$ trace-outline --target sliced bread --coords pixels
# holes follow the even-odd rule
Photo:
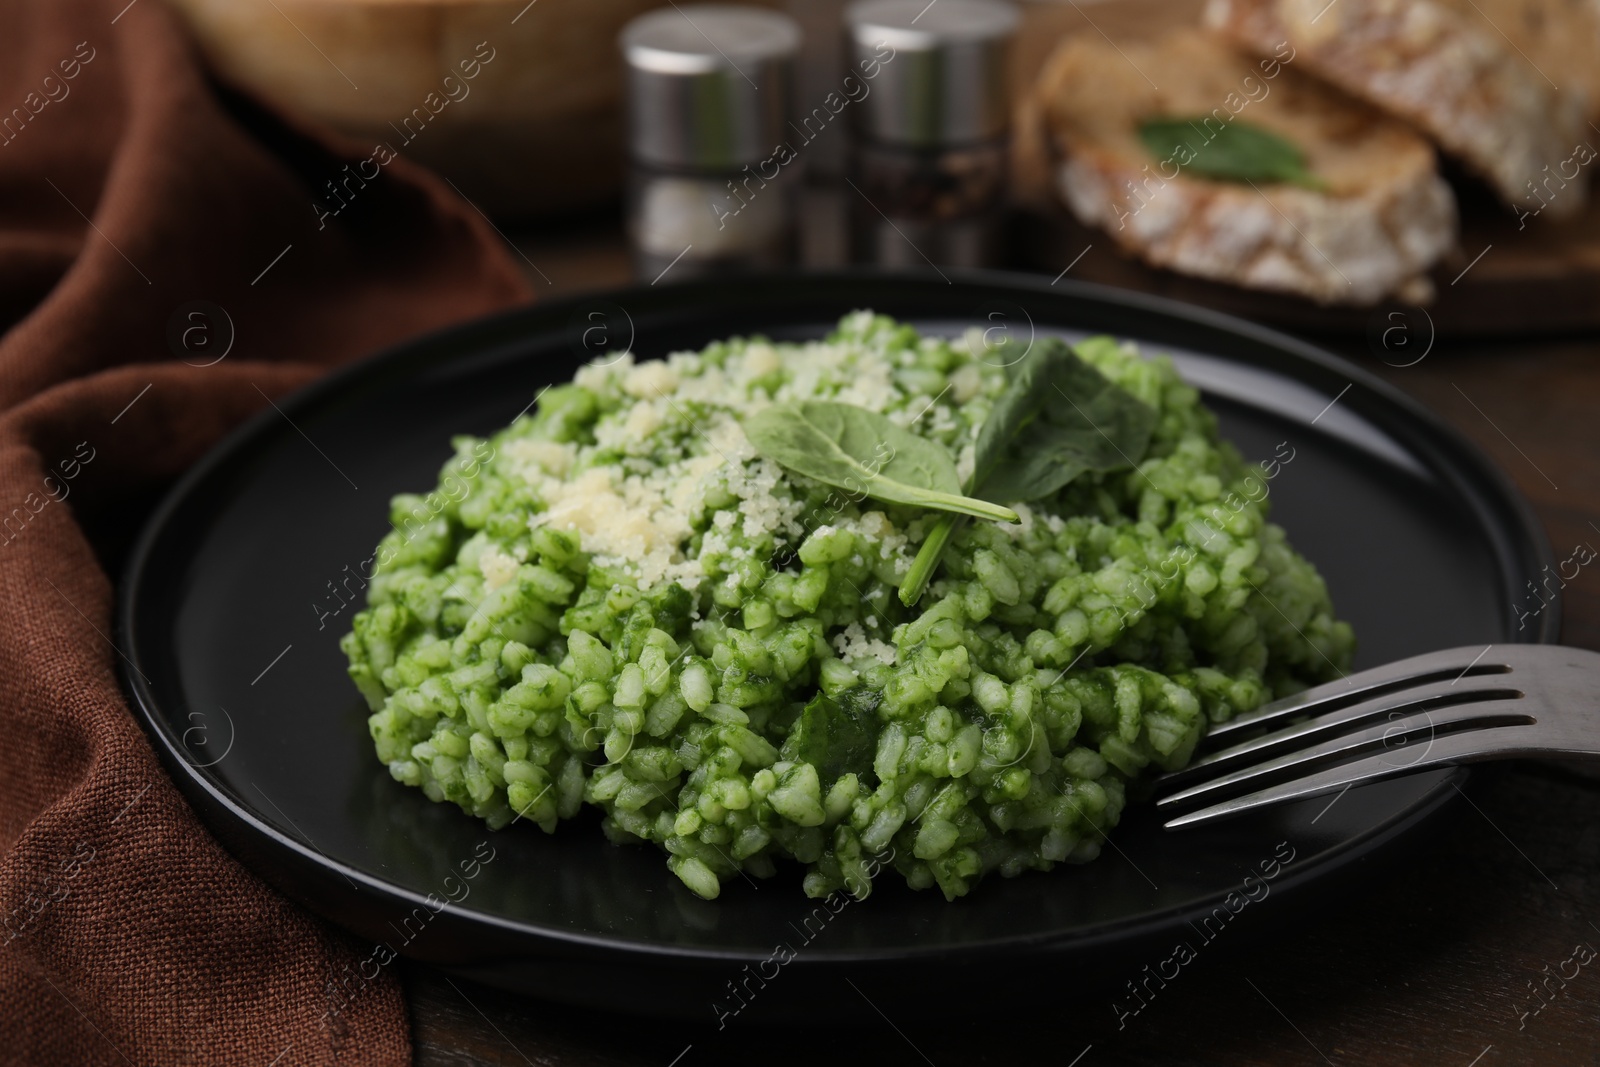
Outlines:
[[[1257,61],[1199,30],[1186,30],[1150,43],[1125,42],[1122,48],[1089,34],[1068,37],[1047,61],[1036,87],[1036,101],[1052,146],[1057,190],[1080,221],[1105,229],[1119,244],[1153,265],[1250,287],[1299,294],[1324,304],[1372,304],[1393,293],[1423,300],[1432,291],[1424,272],[1454,243],[1456,211],[1452,193],[1437,173],[1433,148],[1408,127],[1274,59]],[[1299,148],[1318,188],[1275,182],[1238,182],[1201,178],[1179,158],[1160,159],[1140,141],[1139,124],[1153,118],[1211,116],[1205,131],[1240,120],[1286,139]]]
[[[1446,151],[1484,178],[1508,205],[1521,212],[1568,218],[1585,204],[1588,175],[1582,168],[1600,139],[1588,124],[1600,45],[1600,25],[1588,0],[1209,0],[1204,17],[1207,26],[1260,54],[1270,54],[1285,44],[1294,52],[1293,64],[1417,126]]]

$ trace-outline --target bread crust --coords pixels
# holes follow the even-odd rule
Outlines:
[[[1369,305],[1395,293],[1422,300],[1432,291],[1424,272],[1454,245],[1456,212],[1453,195],[1437,173],[1432,147],[1406,127],[1290,68],[1296,59],[1266,69],[1222,42],[1191,31],[1148,44],[1127,43],[1119,49],[1087,36],[1068,38],[1049,59],[1035,91],[1054,153],[1056,189],[1078,220],[1104,229],[1123,247],[1153,265],[1253,288],[1298,294],[1324,304]],[[1231,114],[1295,141],[1325,188],[1311,189],[1278,183],[1246,184],[1197,178],[1171,160],[1155,161],[1137,139],[1137,122],[1157,116],[1205,115],[1214,101],[1220,116]]]
[[[1414,125],[1486,181],[1509,207],[1560,219],[1581,211],[1587,199],[1587,174],[1564,178],[1577,146],[1595,140],[1587,124],[1588,88],[1574,81],[1561,89],[1480,10],[1462,10],[1447,0],[1210,0],[1204,12],[1205,25],[1253,51],[1266,52],[1287,40],[1297,52],[1296,65]],[[1573,15],[1574,32],[1594,32],[1594,22]]]

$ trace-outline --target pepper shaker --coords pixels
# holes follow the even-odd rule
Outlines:
[[[711,276],[786,265],[794,259],[799,166],[791,154],[777,153],[789,111],[793,59],[802,39],[797,24],[786,15],[750,7],[702,4],[675,5],[640,16],[625,26],[618,40],[627,63],[630,161],[628,227],[636,274],[646,281]]]
[[[1020,15],[1014,6],[1001,0],[858,0],[846,10],[846,55],[856,63],[876,59],[883,67],[871,93],[856,111],[849,172],[852,185],[851,259],[885,267],[921,267],[928,263],[956,266],[984,266],[1000,262],[1004,220],[1007,143],[1010,119],[1006,64]]]

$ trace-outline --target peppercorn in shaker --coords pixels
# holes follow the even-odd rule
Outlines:
[[[787,16],[755,8],[708,4],[676,5],[637,17],[624,28],[619,39],[628,69],[630,160],[628,226],[637,275],[652,282],[669,274],[673,280],[789,264],[794,256],[798,165],[774,155],[788,117],[793,58],[800,44],[799,26]]]
[[[992,265],[1000,261],[1004,219],[1009,108],[1006,64],[1019,17],[1012,4],[991,0],[857,0],[845,12],[847,60],[862,61],[886,46],[893,50],[870,94],[855,111],[849,173],[852,185],[851,257],[855,262],[895,267]]]

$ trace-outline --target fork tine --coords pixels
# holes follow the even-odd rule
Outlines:
[[[1419,760],[1408,764],[1393,762],[1384,754],[1377,754],[1322,770],[1313,774],[1215,804],[1168,820],[1164,825],[1167,829],[1190,828],[1237,816],[1262,807],[1315,797],[1440,766],[1536,754],[1540,753],[1534,726],[1511,726],[1485,731],[1477,730],[1451,734],[1437,740]],[[1494,744],[1485,744],[1492,737]]]
[[[1252,712],[1210,727],[1201,744],[1211,747],[1218,741],[1252,729],[1280,724],[1289,719],[1329,712],[1369,699],[1423,685],[1493,674],[1507,674],[1513,669],[1503,661],[1482,659],[1486,651],[1463,648],[1420,655],[1362,672],[1342,680],[1326,683],[1263,706]]]
[[[1258,762],[1277,753],[1303,748],[1312,741],[1331,735],[1345,734],[1376,719],[1398,717],[1403,714],[1499,699],[1521,697],[1520,690],[1504,686],[1491,688],[1457,685],[1458,678],[1448,682],[1440,681],[1398,694],[1383,694],[1349,705],[1338,704],[1306,721],[1289,725],[1205,756],[1179,770],[1163,776],[1158,784],[1165,788],[1178,788],[1187,783],[1214,777],[1225,769],[1247,762]]]
[[[1167,796],[1158,801],[1158,807],[1208,799],[1224,793],[1262,784],[1276,777],[1284,777],[1318,762],[1344,756],[1354,756],[1375,748],[1389,749],[1381,758],[1404,768],[1416,762],[1399,754],[1399,746],[1410,746],[1412,741],[1430,737],[1441,727],[1489,727],[1502,724],[1509,718],[1519,725],[1532,723],[1534,719],[1518,695],[1517,699],[1487,701],[1436,709],[1422,709],[1389,723],[1380,723],[1384,728],[1376,733],[1376,726],[1355,735],[1340,736],[1218,777]]]

